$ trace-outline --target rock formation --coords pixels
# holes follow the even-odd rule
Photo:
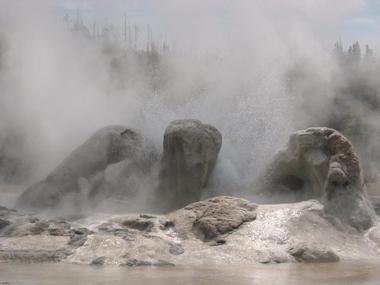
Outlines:
[[[214,167],[221,144],[221,134],[214,128],[193,120],[173,121],[165,132],[164,151],[161,163],[160,182],[156,197],[157,206],[172,210],[184,206],[165,215],[149,214],[131,214],[112,216],[95,222],[93,218],[72,221],[31,215],[26,215],[0,206],[0,262],[4,260],[31,262],[62,261],[94,265],[113,264],[131,266],[158,265],[198,265],[214,263],[221,264],[300,262],[335,262],[340,260],[377,257],[380,244],[380,232],[375,212],[367,197],[361,166],[350,142],[337,131],[326,128],[312,128],[297,132],[290,137],[287,149],[277,154],[264,175],[260,185],[261,194],[286,200],[290,197],[298,202],[289,204],[259,205],[237,197],[220,196],[200,201],[202,192]],[[70,193],[79,194],[83,192],[83,187],[88,187],[88,197],[94,197],[112,191],[107,187],[102,190],[103,171],[111,164],[130,157],[133,167],[124,169],[124,177],[128,180],[136,169],[149,175],[152,166],[158,159],[157,152],[136,132],[119,127],[109,127],[99,131],[75,151],[43,181],[27,190],[19,199],[19,204],[39,208],[55,206]]]
[[[157,190],[157,203],[159,207],[165,210],[170,210],[179,208],[193,202],[200,201],[202,189],[206,186],[216,163],[217,157],[221,147],[222,141],[222,137],[219,131],[213,126],[201,123],[200,121],[187,119],[174,121],[165,129],[163,148],[163,157],[161,162],[160,179],[160,184]]]
[[[193,203],[169,215],[170,218],[176,226],[176,229],[182,238],[187,238],[188,234],[191,233],[197,238],[203,241],[209,241],[219,238],[240,227],[243,223],[255,220],[257,205],[248,201],[243,199],[225,196],[221,196],[202,201]]]
[[[158,150],[149,139],[144,136],[140,136],[138,144],[134,148],[133,156],[130,156],[117,165],[113,165],[107,169],[104,182],[98,187],[92,193],[97,203],[106,202],[108,198],[115,199],[126,202],[138,198],[140,195],[145,196],[149,195],[153,191],[157,176],[156,172],[158,168],[160,159],[160,154]]]
[[[104,170],[111,164],[117,163],[127,158],[136,159],[136,154],[140,153],[139,149],[142,144],[142,136],[136,132],[121,126],[109,126],[99,130],[80,146],[76,149],[54,170],[43,180],[29,187],[19,198],[16,204],[17,208],[38,210],[55,207],[63,200],[71,195],[74,197],[70,202],[76,204],[76,207],[80,207],[81,200],[97,195],[101,186],[104,182]]]
[[[0,207],[1,226],[0,231],[0,261],[43,262],[56,262],[60,261],[82,264],[140,266],[153,265],[157,266],[218,264],[218,265],[295,262],[335,262],[339,260],[360,260],[364,258],[378,258],[379,254],[377,249],[380,245],[379,228],[374,226],[367,234],[349,231],[342,231],[339,225],[332,223],[325,213],[323,204],[315,200],[289,204],[267,205],[258,205],[243,199],[223,196],[194,203],[166,215],[142,214],[129,214],[105,217],[98,221],[93,218],[71,221],[58,218],[45,218],[32,215],[24,215],[6,208]]]
[[[291,136],[286,150],[279,152],[273,159],[261,181],[260,190],[262,194],[276,197],[281,201],[298,201],[316,198],[324,198],[325,210],[326,214],[331,214],[334,218],[339,217],[339,221],[349,225],[359,230],[365,230],[372,226],[376,216],[372,206],[367,198],[362,170],[357,156],[350,141],[337,131],[327,128],[309,128],[295,133]]]
[[[300,244],[295,247],[290,248],[288,252],[292,256],[299,262],[305,262],[309,263],[316,262],[335,262],[339,261],[339,256],[329,249],[327,248],[321,247],[320,245],[316,244],[315,244],[311,246],[304,244]]]

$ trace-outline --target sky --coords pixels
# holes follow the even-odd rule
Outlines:
[[[374,34],[379,30],[380,26],[380,0],[368,0],[365,8],[351,18],[346,20],[342,29],[342,36],[344,36],[352,41],[356,39],[361,41],[378,42],[370,37]]]
[[[117,23],[125,15],[130,22],[144,24],[152,24],[156,33],[166,33],[160,25],[160,21],[157,18],[157,9],[160,1],[150,0],[113,0],[109,1],[99,0],[57,0],[57,5],[61,13],[76,14],[78,10],[86,22],[92,22],[94,18],[107,22]],[[349,44],[357,39],[364,44],[376,45],[378,41],[374,36],[380,29],[380,0],[356,0],[364,5],[358,5],[358,8],[350,15],[346,17],[340,25],[337,37],[342,39],[343,43]],[[331,0],[331,9],[339,9],[339,5],[343,0]]]

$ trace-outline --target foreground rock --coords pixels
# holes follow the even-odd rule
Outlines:
[[[329,249],[322,246],[322,248],[319,244],[315,244],[311,246],[309,245],[305,245],[301,244],[289,249],[289,254],[295,258],[298,262],[305,262],[309,263],[316,262],[335,262],[339,261],[339,256]]]
[[[139,152],[143,140],[142,136],[134,131],[121,126],[110,126],[101,129],[75,150],[54,170],[43,180],[29,187],[19,198],[16,205],[17,208],[32,210],[39,210],[55,208],[63,201],[75,210],[79,210],[83,203],[90,197],[98,195],[102,190],[107,192],[107,187],[103,187],[104,182],[104,171],[109,165],[114,164],[129,158],[134,159]]]
[[[194,203],[187,206],[183,209],[175,212],[169,215],[173,221],[179,234],[184,238],[186,238],[190,232],[196,237],[204,241],[209,241],[217,238],[220,240],[226,234],[240,227],[243,223],[255,220],[257,205],[242,199],[232,197],[222,196]]]
[[[376,214],[367,197],[362,171],[359,160],[350,141],[337,131],[327,128],[310,128],[305,130],[295,132],[290,138],[287,148],[276,155],[264,175],[260,185],[262,194],[271,196],[279,201],[300,201],[315,198],[322,198],[325,205],[325,213],[330,215],[334,221],[342,226],[348,225],[360,231],[370,228],[376,220]]]
[[[38,217],[30,215],[23,215],[14,210],[9,209],[0,206],[0,220],[6,221],[0,229],[0,260],[4,261],[33,262],[56,262],[64,259],[71,254],[76,247],[83,245],[87,236],[93,232],[87,229],[73,228],[70,223],[60,218],[50,219]]]
[[[200,121],[187,119],[189,120],[178,120],[174,121],[167,127],[164,137],[164,151],[161,165],[160,176],[160,184],[157,190],[157,203],[160,204],[160,208],[167,210],[177,209],[186,205],[200,200],[203,188],[207,185],[210,176],[214,168],[222,142],[222,137],[219,131],[213,126],[201,123]]]
[[[374,227],[367,233],[352,232],[333,224],[325,213],[324,205],[317,201],[308,201],[292,204],[266,205],[257,205],[246,200],[232,197],[218,197],[194,203],[167,215],[135,214],[114,216],[98,219],[91,218],[73,221],[67,221],[22,215],[8,209],[1,212],[0,218],[9,222],[0,231],[0,261],[44,262],[59,261],[92,265],[159,266],[188,265],[234,264],[297,262],[335,262],[339,260],[355,260],[371,258],[379,258],[378,248],[380,248],[379,227]]]

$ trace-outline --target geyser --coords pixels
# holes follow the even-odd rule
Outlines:
[[[56,168],[43,180],[33,185],[22,194],[17,201],[16,206],[17,208],[38,210],[51,209],[56,207],[65,199],[72,195],[71,199],[66,202],[79,212],[88,198],[94,196],[99,192],[98,188],[104,183],[104,172],[109,165],[120,162],[128,158],[133,160],[138,152],[138,148],[142,145],[142,139],[141,135],[134,131],[121,126],[109,126],[99,130],[80,146],[76,149]]]
[[[167,128],[164,135],[163,152],[159,177],[160,182],[156,194],[156,202],[161,209],[171,210],[180,208],[190,203],[201,200],[202,191],[207,185],[211,174],[214,169],[222,143],[222,136],[218,130],[214,127],[196,120],[175,120]]]
[[[300,201],[312,199],[323,199],[326,213],[338,216],[351,226],[360,230],[365,230],[373,226],[376,216],[372,206],[367,197],[361,165],[350,141],[337,131],[329,128],[310,128],[305,130],[298,131],[291,135],[286,149],[278,153],[269,165],[259,184],[259,192],[264,196],[269,196],[278,202]]]

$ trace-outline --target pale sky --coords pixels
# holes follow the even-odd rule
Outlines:
[[[156,9],[159,4],[159,0],[65,0],[56,0],[58,4],[59,10],[63,13],[75,14],[78,9],[85,21],[92,22],[94,18],[108,22],[119,23],[125,14],[128,20],[133,23],[148,24],[152,24],[154,32],[163,33],[167,31],[160,31],[159,22],[156,17]],[[380,45],[380,37],[378,40],[375,34],[380,34],[380,0],[351,0],[364,3],[357,11],[348,16],[339,24],[337,38],[341,38],[345,44],[351,43],[355,40],[359,40],[363,44],[369,43],[378,46]],[[347,0],[331,0],[331,7],[339,10],[339,4],[343,4]],[[178,0],[177,3],[185,2],[190,0]]]

